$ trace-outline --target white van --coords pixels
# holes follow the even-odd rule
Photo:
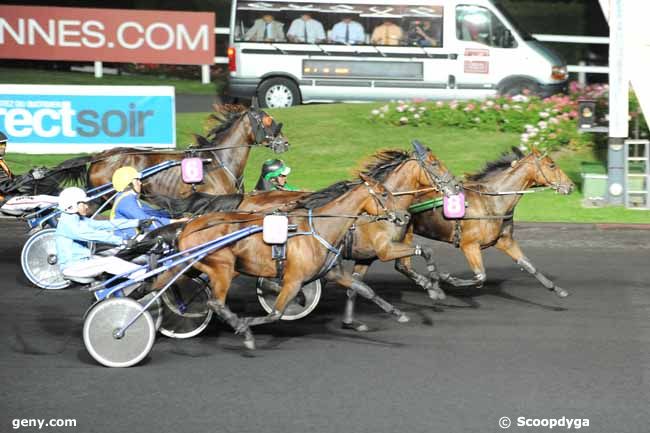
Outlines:
[[[227,94],[240,99],[257,96],[262,107],[286,107],[306,102],[359,101],[421,98],[426,99],[458,99],[481,98],[498,93],[514,95],[526,89],[545,96],[566,90],[567,77],[566,63],[516,25],[496,0],[408,0],[401,2],[387,0],[345,1],[266,0],[262,1],[233,0],[228,54],[230,75]]]

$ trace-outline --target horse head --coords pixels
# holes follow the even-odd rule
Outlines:
[[[282,123],[276,122],[274,118],[258,108],[252,107],[248,110],[248,116],[252,132],[254,143],[263,145],[268,147],[276,153],[282,153],[288,150],[289,146],[288,140],[284,136],[281,131],[282,127]]]
[[[559,167],[552,158],[548,155],[546,151],[541,152],[534,146],[528,155],[524,155],[518,148],[513,147],[513,152],[521,159],[512,163],[513,167],[520,163],[528,163],[533,165],[534,169],[531,174],[532,180],[537,186],[547,186],[562,194],[566,195],[571,193],[575,187],[574,183],[571,180]]]
[[[363,185],[367,188],[368,194],[368,198],[362,210],[371,215],[381,216],[400,225],[408,223],[408,215],[405,220],[404,212],[397,210],[398,204],[392,193],[381,183],[362,173],[358,173]]]
[[[412,145],[414,149],[414,154],[427,178],[420,181],[421,184],[430,184],[441,192],[447,196],[454,195],[462,190],[462,184],[449,170],[446,165],[431,152],[431,150],[422,145],[418,140],[413,140]]]

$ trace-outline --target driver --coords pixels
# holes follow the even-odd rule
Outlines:
[[[13,176],[9,168],[4,160],[4,156],[6,151],[6,147],[8,142],[8,137],[0,130],[0,184],[6,181],[11,180]]]
[[[166,211],[154,208],[140,200],[139,196],[142,190],[142,184],[139,173],[134,167],[128,166],[124,166],[115,171],[112,177],[112,183],[115,190],[119,192],[115,199],[110,215],[110,220],[119,219],[129,219],[148,220],[152,222],[148,230],[152,230],[172,223],[188,221],[188,218],[172,219]],[[129,230],[124,233],[130,237],[136,234],[134,230]]]
[[[98,221],[86,217],[89,211],[88,198],[84,190],[77,187],[69,187],[60,192],[58,208],[62,211],[56,230],[55,240],[58,264],[65,278],[78,282],[87,283],[94,277],[106,272],[114,275],[137,269],[139,266],[114,256],[101,256],[93,254],[88,246],[88,242],[99,242],[119,246],[130,246],[132,241],[124,239],[112,231],[139,227],[140,222],[136,219],[124,219],[109,221]]]
[[[269,159],[263,163],[260,176],[254,190],[261,191],[270,191],[274,190],[293,191],[298,191],[298,189],[287,184],[287,176],[291,173],[291,168],[285,164],[281,159]]]

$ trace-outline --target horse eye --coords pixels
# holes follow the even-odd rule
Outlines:
[[[549,168],[553,169],[556,168],[556,164],[555,163],[551,163],[550,165],[549,163]]]

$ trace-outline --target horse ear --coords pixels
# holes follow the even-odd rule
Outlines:
[[[196,134],[193,134],[196,144],[197,142],[198,147],[209,147],[211,143],[204,137],[200,135]]]
[[[251,108],[256,109],[260,108],[259,107],[258,99],[257,96],[253,96],[251,100]]]
[[[420,158],[424,158],[426,155],[427,149],[418,141],[420,140],[412,140],[412,142],[411,143],[416,153]]]
[[[511,148],[513,153],[517,156],[518,159],[520,159],[525,157],[524,153],[517,147],[516,146],[512,146]]]
[[[531,151],[531,153],[535,155],[535,156],[539,156],[541,153],[537,147],[536,146],[532,146]]]
[[[359,173],[359,177],[365,182],[369,183],[373,183],[372,179],[367,175],[363,173]]]

